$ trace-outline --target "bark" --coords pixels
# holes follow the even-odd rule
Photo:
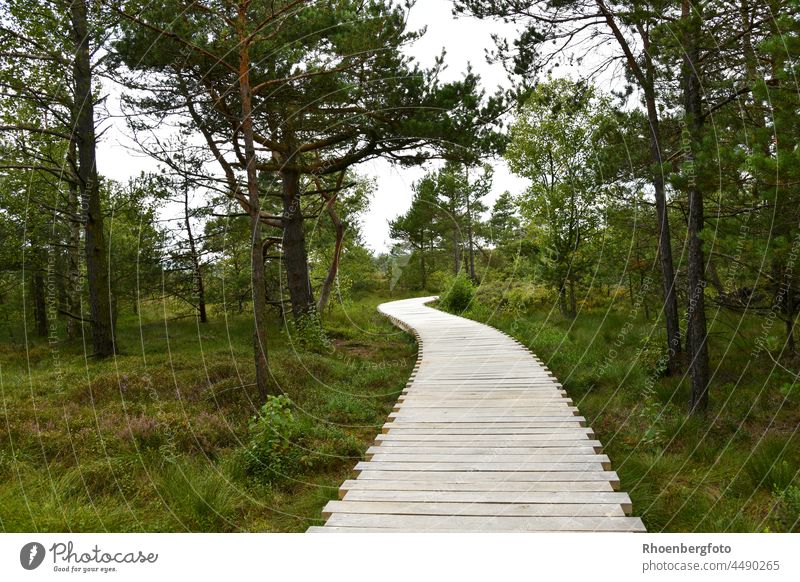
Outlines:
[[[475,270],[474,249],[474,238],[471,209],[471,197],[468,191],[467,202],[467,232],[469,249],[468,250],[469,270],[470,276],[473,282],[477,282]]]
[[[78,177],[84,215],[85,245],[93,350],[95,356],[99,358],[112,356],[116,352],[111,305],[109,271],[100,195],[100,188],[96,164],[96,139],[93,114],[92,75],[89,47],[87,8],[84,0],[76,0],[71,3],[71,18],[75,55],[73,66],[74,84],[74,127],[78,153]]]
[[[45,286],[45,281],[42,271],[38,270],[33,272],[31,284],[32,290],[34,318],[37,337],[47,337],[48,333],[48,318],[46,305]]]
[[[68,220],[68,244],[66,274],[66,303],[68,312],[75,315],[79,315],[81,311],[81,286],[80,269],[81,223],[79,219],[81,213],[79,189],[76,183],[70,181],[68,195],[69,213],[74,216]],[[66,322],[66,334],[69,339],[75,339],[80,335],[82,324],[77,318],[67,317]],[[70,145],[70,156],[73,161],[77,159],[76,145],[73,140]]]
[[[311,287],[305,241],[304,226],[301,204],[299,172],[291,169],[281,169],[283,204],[283,240],[282,247],[287,278],[287,284],[292,307],[292,313],[295,318],[301,317],[307,314],[312,310],[314,303]]]
[[[635,307],[635,298],[634,291],[632,274],[630,270],[629,269],[628,274],[629,296],[632,308]]]
[[[704,257],[701,234],[703,227],[703,195],[698,177],[702,174],[695,150],[698,145],[703,122],[702,113],[702,98],[699,71],[699,52],[700,16],[692,13],[691,0],[683,0],[683,19],[688,24],[684,40],[684,96],[689,146],[687,150],[687,166],[690,172],[688,190],[688,285],[689,302],[688,309],[687,341],[690,358],[691,387],[690,412],[702,412],[708,407],[708,383],[709,373],[708,352],[704,297],[705,282],[704,269]]]
[[[330,197],[326,204],[328,214],[335,228],[336,236],[333,257],[328,272],[327,276],[320,291],[320,295],[317,306],[317,310],[321,315],[329,301],[330,294],[338,272],[343,244],[344,234],[344,225],[335,210],[334,206],[337,196],[335,194]]]
[[[186,230],[189,247],[190,258],[192,265],[193,275],[199,319],[201,323],[207,323],[207,317],[204,282],[199,256],[196,243],[191,225],[189,203],[189,191],[188,184],[184,184],[184,222]]]
[[[237,30],[240,39],[239,50],[239,83],[241,102],[241,124],[245,147],[247,190],[251,229],[251,285],[254,321],[253,343],[256,378],[256,387],[260,398],[265,401],[272,391],[272,384],[269,379],[266,325],[267,325],[267,309],[265,287],[265,274],[259,190],[258,186],[252,115],[252,95],[250,85],[250,65],[248,35],[246,26],[248,2],[244,0],[238,3]]]
[[[459,229],[457,225],[453,229],[452,241],[453,247],[454,274],[457,275],[459,274],[461,266],[461,255],[460,251],[461,243],[459,235]]]
[[[575,317],[577,313],[577,308],[575,290],[575,283],[573,279],[569,279],[569,302],[570,316]]]
[[[425,259],[425,250],[424,235],[423,237],[423,241],[420,247],[420,260],[421,276],[422,288],[424,291],[427,287],[427,269]]]
[[[673,374],[678,373],[681,367],[682,348],[677,304],[676,285],[671,243],[671,238],[664,182],[662,171],[662,151],[659,119],[654,90],[649,88],[645,90],[648,119],[650,130],[650,151],[653,174],[652,180],[656,205],[656,213],[658,222],[659,238],[658,252],[661,269],[664,304],[663,308],[668,344],[668,373]]]

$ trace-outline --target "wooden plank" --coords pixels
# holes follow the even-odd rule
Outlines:
[[[420,471],[384,470],[362,470],[358,479],[426,481],[435,482],[469,483],[488,482],[502,480],[528,482],[547,481],[607,481],[615,491],[619,486],[619,479],[615,472],[598,470],[594,471],[576,471],[572,472],[562,471],[495,471],[491,472],[461,471],[439,471],[427,470],[423,475]]]
[[[564,504],[617,504],[625,514],[631,513],[632,505],[628,493],[607,491],[557,491],[551,492],[531,491],[446,491],[408,490],[375,490],[351,489],[342,496],[342,500],[359,501],[427,502],[472,503],[491,503]]]
[[[520,517],[553,516],[571,517],[576,516],[625,516],[620,504],[578,504],[570,503],[552,504],[546,503],[534,504],[515,502],[510,503],[452,502],[439,502],[353,501],[343,500],[341,501],[331,501],[322,509],[322,516],[325,520],[335,513],[367,514],[416,515],[460,516],[516,516]]]
[[[494,426],[483,428],[462,428],[456,427],[445,429],[405,429],[401,427],[387,429],[389,433],[398,436],[420,436],[424,435],[435,436],[451,435],[452,436],[501,435],[521,437],[534,435],[543,437],[548,436],[562,436],[593,435],[593,431],[587,428],[579,427],[572,428],[564,427],[518,428],[514,427],[506,428]]]
[[[356,464],[354,471],[425,471],[486,472],[528,471],[533,472],[558,472],[601,471],[609,468],[607,463],[593,461],[573,462],[560,462],[556,461],[544,462],[462,462],[458,461],[448,462],[399,462],[363,461]]]
[[[502,481],[493,481],[458,483],[404,480],[400,481],[381,480],[353,479],[344,481],[340,489],[340,497],[351,491],[405,491],[450,492],[482,492],[486,491],[503,492],[571,492],[575,491],[602,492],[614,492],[613,486],[607,481],[540,481],[536,482]]]
[[[581,440],[576,439],[541,441],[502,441],[492,440],[462,441],[447,441],[443,440],[429,441],[399,440],[377,440],[372,447],[385,448],[399,448],[416,447],[421,450],[430,449],[446,450],[453,454],[461,454],[462,451],[474,449],[487,449],[496,450],[500,448],[507,450],[512,455],[517,449],[530,449],[553,450],[571,447],[591,447],[597,454],[602,452],[600,441],[587,439]]]
[[[609,458],[605,455],[598,455],[593,452],[586,454],[576,454],[569,448],[570,453],[532,454],[490,454],[476,455],[426,454],[415,453],[399,454],[394,452],[374,454],[370,460],[372,462],[386,462],[441,463],[518,463],[541,462],[579,463],[589,461],[610,464]]]
[[[421,532],[436,528],[467,532],[486,531],[528,532],[543,531],[623,532],[645,531],[643,524],[639,518],[629,517],[523,517],[501,516],[438,516],[375,514],[360,514],[334,513],[325,525],[345,527],[361,527],[404,528]]]
[[[466,446],[479,445],[490,442],[492,446],[512,446],[511,443],[518,443],[518,446],[532,446],[539,444],[555,443],[560,441],[573,442],[583,439],[587,441],[593,440],[590,436],[591,430],[586,432],[576,431],[567,433],[559,432],[550,432],[546,433],[538,432],[523,434],[508,434],[504,432],[495,433],[461,434],[410,434],[399,431],[392,431],[387,434],[380,434],[376,436],[376,443],[397,442],[426,442],[430,443],[445,442],[449,444],[461,442]]]

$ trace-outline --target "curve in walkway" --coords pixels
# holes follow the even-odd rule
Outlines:
[[[325,525],[308,529],[312,532],[490,532],[588,531],[645,532],[641,518],[628,516],[632,505],[627,493],[617,491],[620,482],[600,444],[562,387],[538,358],[516,340],[489,326],[428,307],[435,296],[383,303],[378,309],[400,327],[414,334],[419,342],[418,362],[407,386],[364,461],[356,465],[357,478],[342,483],[339,500],[329,502],[323,510]]]

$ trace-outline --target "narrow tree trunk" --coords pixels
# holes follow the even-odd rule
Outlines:
[[[43,338],[48,336],[48,319],[46,303],[45,286],[45,281],[42,271],[37,269],[33,273],[31,280],[34,318],[37,336]]]
[[[470,276],[473,282],[477,281],[475,270],[474,251],[474,240],[472,220],[470,196],[468,192],[467,201],[467,227],[468,243],[469,247],[468,251],[469,269]]]
[[[326,206],[328,214],[335,228],[336,236],[333,257],[325,280],[320,291],[320,295],[317,306],[317,310],[321,315],[329,301],[330,294],[338,272],[343,244],[344,234],[344,227],[342,222],[335,210],[334,206],[337,196],[334,194],[327,202]]]
[[[302,214],[299,178],[298,171],[291,169],[285,169],[280,172],[282,180],[283,206],[283,242],[282,247],[287,278],[287,284],[292,305],[292,312],[295,318],[301,317],[309,313],[314,305],[309,273]]]
[[[256,388],[261,399],[265,402],[271,391],[271,384],[269,380],[266,326],[267,322],[267,311],[265,287],[265,274],[261,219],[260,214],[260,201],[257,176],[251,101],[249,43],[245,40],[248,36],[246,24],[248,1],[239,1],[238,9],[237,30],[240,39],[239,50],[239,81],[241,101],[241,116],[242,134],[244,138],[248,200],[250,212],[251,238],[251,288],[253,304],[254,324],[253,343],[256,378]]]
[[[683,0],[683,18],[687,26],[684,41],[684,96],[688,138],[687,157],[687,166],[690,172],[688,188],[688,290],[689,296],[687,333],[692,383],[690,402],[690,412],[702,412],[707,408],[709,368],[704,296],[705,283],[704,268],[704,257],[701,234],[703,227],[703,197],[698,178],[702,174],[695,150],[698,146],[703,123],[702,115],[701,88],[699,74],[699,53],[700,15],[694,13],[690,0]]]
[[[100,196],[100,187],[96,164],[96,140],[93,111],[92,76],[89,48],[87,9],[85,0],[76,0],[71,3],[71,19],[75,54],[73,70],[74,78],[74,128],[78,150],[78,173],[85,225],[85,246],[91,320],[93,352],[96,357],[106,357],[115,354],[114,332],[111,309],[110,287],[107,257],[107,245],[105,237]]]
[[[67,212],[71,215],[68,221],[68,243],[66,277],[66,307],[70,314],[77,316],[81,315],[81,283],[80,264],[81,242],[81,223],[79,219],[81,215],[80,200],[78,184],[72,182],[69,184],[68,201],[69,207]],[[74,317],[66,317],[66,334],[69,339],[74,339],[80,336],[82,323]],[[72,140],[70,146],[70,158],[75,162],[77,158],[76,143]]]
[[[642,302],[644,307],[645,315],[645,320],[648,321],[650,320],[649,303],[644,295],[645,291],[644,286],[644,275],[640,271],[640,291],[642,294]]]
[[[671,244],[671,238],[664,182],[662,171],[662,159],[661,140],[658,115],[654,92],[647,90],[646,95],[648,118],[651,132],[650,139],[651,162],[653,166],[653,183],[659,232],[659,241],[658,250],[661,269],[664,304],[664,314],[668,345],[668,370],[670,374],[675,374],[680,370],[682,349],[678,314],[675,278]]]
[[[575,285],[574,280],[570,277],[569,284],[569,296],[570,316],[575,317],[577,313],[577,309],[575,291]]]
[[[425,290],[427,289],[427,271],[425,257],[425,249],[424,236],[423,241],[420,247],[420,261],[421,275],[422,289]]]
[[[632,309],[635,307],[635,299],[633,283],[632,274],[629,268],[628,273],[629,295]]]
[[[184,221],[189,245],[190,259],[192,263],[193,276],[197,301],[199,318],[201,323],[207,323],[207,316],[203,276],[197,247],[191,225],[189,203],[189,191],[188,184],[184,184]]]
[[[452,240],[453,248],[454,272],[455,276],[459,274],[461,266],[461,258],[460,247],[461,243],[459,235],[458,226],[456,225],[453,230]]]

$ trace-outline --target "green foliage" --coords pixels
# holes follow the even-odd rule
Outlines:
[[[81,341],[59,343],[59,369],[53,363],[53,348],[44,340],[29,339],[27,360],[14,345],[0,344],[0,364],[6,404],[13,412],[0,432],[0,523],[5,531],[303,531],[318,520],[320,509],[336,492],[347,471],[360,459],[402,388],[414,363],[414,342],[405,334],[400,334],[374,308],[388,298],[368,296],[345,306],[335,305],[326,319],[326,331],[337,350],[318,353],[297,345],[281,332],[279,321],[269,321],[271,371],[285,395],[262,410],[253,389],[251,319],[231,312],[200,327],[194,319],[172,317],[186,308],[176,301],[141,302],[138,316],[121,309],[118,332],[123,350],[113,361],[85,360]],[[268,426],[276,426],[289,442],[278,439]]]
[[[787,531],[796,532],[800,530],[800,487],[793,485],[781,490],[776,487],[775,494],[779,506],[777,512],[778,518],[782,523]]]
[[[440,298],[440,305],[445,309],[453,313],[460,314],[468,309],[475,293],[475,288],[473,284],[465,274],[462,273],[454,277],[449,278],[446,283]]]
[[[250,422],[250,442],[243,454],[247,474],[261,482],[276,485],[287,485],[301,475],[331,467],[341,459],[360,454],[360,445],[357,441],[338,428],[313,422],[302,413],[294,414],[291,400],[284,395],[270,396],[257,415]]]
[[[291,321],[291,338],[298,345],[310,350],[320,352],[327,352],[331,351],[332,345],[323,327],[321,318],[315,309],[311,309],[307,313],[295,318]]]
[[[278,481],[289,478],[299,470],[299,450],[293,440],[302,436],[302,427],[291,410],[291,400],[285,395],[269,396],[266,403],[262,406],[258,415],[252,418],[249,425],[250,433],[250,441],[247,451],[248,472],[270,482]]]

